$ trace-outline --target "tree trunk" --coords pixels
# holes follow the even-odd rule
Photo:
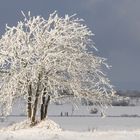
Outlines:
[[[45,119],[47,115],[48,106],[50,99],[50,98],[49,94],[46,101],[46,93],[48,92],[44,91],[46,90],[45,88],[44,90],[42,97],[42,101],[40,113],[41,113],[40,116],[41,114],[40,119],[43,120]]]
[[[28,88],[28,97],[27,110],[27,115],[28,119],[31,119],[32,109],[32,105],[31,107],[32,103],[31,105],[32,97],[32,88],[31,83]]]
[[[48,94],[47,102],[46,100],[45,106],[44,119],[45,119],[47,115],[48,107],[50,99],[50,96]]]
[[[41,77],[40,73],[38,79],[38,80],[36,93],[35,98],[34,104],[32,110],[31,123],[33,126],[36,122],[36,118],[35,120],[37,110],[38,100],[40,87],[41,82],[40,84]]]
[[[42,96],[42,100],[40,114],[41,112],[40,117],[40,119],[43,120],[44,119],[44,115],[45,111],[44,113],[45,109],[45,105],[46,95],[46,90],[45,92],[46,88],[45,88]]]
[[[32,110],[31,123],[31,124],[35,124],[35,119],[37,110],[38,100],[38,96],[36,96],[34,104]]]

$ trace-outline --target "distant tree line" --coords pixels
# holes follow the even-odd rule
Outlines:
[[[140,91],[136,90],[128,90],[122,91],[124,90],[119,90],[115,92],[117,93],[116,94],[120,96],[129,97],[140,97]]]

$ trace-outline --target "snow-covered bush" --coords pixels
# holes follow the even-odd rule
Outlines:
[[[112,101],[112,105],[115,106],[129,106],[130,104],[130,98],[128,97],[119,97],[113,100]]]
[[[98,109],[96,108],[91,108],[90,110],[90,114],[97,114],[98,113]]]

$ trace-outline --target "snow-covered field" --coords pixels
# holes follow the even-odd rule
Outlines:
[[[103,118],[100,117],[100,112],[97,114],[93,115],[89,113],[90,108],[81,107],[73,112],[73,116],[71,116],[72,105],[62,106],[54,106],[52,105],[49,110],[49,118],[58,124],[59,124],[62,129],[61,131],[56,129],[49,130],[43,127],[29,128],[13,131],[9,129],[4,131],[0,131],[0,140],[54,140],[140,140],[140,108],[139,106],[135,107],[118,107],[110,108],[106,111],[106,115],[109,117]],[[26,119],[26,117],[24,116],[12,116],[7,118],[8,119],[4,122],[0,122],[0,126],[1,128],[10,125],[8,124],[13,124],[16,122],[20,122]],[[61,112],[64,114],[66,113],[64,112],[68,112],[69,116],[59,116]],[[79,117],[81,115],[87,115],[89,116]]]
[[[101,132],[103,131],[97,132],[81,132],[63,131],[61,132],[45,131],[41,129],[27,129],[25,130],[21,130],[13,132],[14,131],[9,131],[2,133],[0,133],[0,139],[3,140],[140,140],[140,132],[138,131],[111,131]]]

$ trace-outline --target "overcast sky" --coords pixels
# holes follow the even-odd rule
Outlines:
[[[0,36],[4,33],[5,24],[7,23],[11,26],[15,25],[18,21],[22,19],[21,10],[22,10],[26,13],[27,11],[31,11],[32,15],[41,15],[45,18],[47,18],[49,14],[56,10],[58,11],[59,15],[63,16],[66,14],[73,15],[71,14],[77,13],[78,18],[83,18],[88,26],[95,34],[94,41],[99,51],[100,56],[108,58],[108,63],[112,66],[112,70],[108,71],[108,75],[112,83],[116,89],[123,89],[140,90],[140,0],[21,0],[0,0]]]

